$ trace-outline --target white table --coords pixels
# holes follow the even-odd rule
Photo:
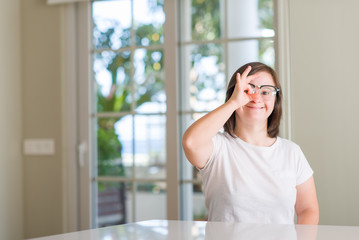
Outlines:
[[[234,223],[188,221],[150,220],[146,221],[133,223],[103,228],[89,230],[38,238],[35,240],[128,240],[199,240],[203,239],[208,240],[232,240],[236,239],[251,240],[263,239],[268,240],[309,240],[313,239],[320,240],[332,240],[336,239],[355,240],[359,240],[359,227],[343,226],[332,226],[318,225],[320,226],[306,225],[252,224]]]

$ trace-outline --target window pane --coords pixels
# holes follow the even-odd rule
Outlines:
[[[222,5],[220,0],[184,0],[179,2],[181,7],[180,15],[181,25],[181,41],[190,41],[192,40],[209,41],[220,38],[222,33],[221,30],[221,9]]]
[[[274,68],[275,61],[275,57],[274,46],[273,40],[250,40],[246,41],[233,42],[228,44],[228,67],[231,74],[232,74],[241,66],[249,62],[258,61],[262,62]]]
[[[205,200],[204,195],[202,189],[202,184],[186,183],[181,185],[182,191],[182,196],[183,215],[183,220],[187,220],[206,221],[208,218],[207,211],[205,205]]]
[[[165,19],[165,15],[163,9],[163,1],[153,0],[133,0],[134,6],[134,26],[136,34],[136,45],[141,46],[146,46],[158,44],[163,44],[163,26]]]
[[[258,57],[260,62],[262,62],[272,67],[273,68],[275,68],[275,56],[274,41],[272,40],[263,40],[259,41],[259,55]]]
[[[202,184],[193,184],[193,207],[194,205],[193,216],[194,220],[208,221],[208,214],[205,205],[205,198],[203,192]]]
[[[201,181],[201,177],[198,170],[188,161],[184,153],[183,148],[181,148],[181,176],[181,180],[192,181],[192,180],[197,181]],[[185,130],[193,123],[200,118],[206,114],[207,113],[196,113],[192,114],[183,114],[181,117],[181,127],[182,131],[181,136],[183,136]]]
[[[165,133],[166,121],[166,117],[162,115],[141,116],[137,115],[135,118],[135,154],[136,178],[145,178],[166,179],[166,155],[165,151],[166,145]]]
[[[136,200],[135,199],[136,205],[136,215],[135,220],[138,221],[148,220],[155,219],[167,219],[166,206],[167,206],[166,199],[166,182],[146,182],[144,183],[137,183]]]
[[[221,6],[219,0],[197,0],[192,2],[192,40],[213,40],[218,38],[221,36],[220,19],[220,12]]]
[[[157,113],[166,111],[166,96],[164,88],[164,82],[163,59],[163,50],[156,50],[136,49],[134,56],[134,63],[135,73],[134,78],[135,82],[135,86],[136,112],[141,113]]]
[[[128,115],[120,118],[99,118],[98,121],[97,140],[98,152],[98,176],[107,176],[130,177],[132,176],[133,150],[133,133],[132,129],[133,123],[132,116]]]
[[[274,37],[273,22],[273,0],[228,0],[227,6],[228,38],[253,37]]]
[[[130,45],[130,38],[131,16],[131,0],[122,0],[120,1],[103,1],[93,2],[93,27],[93,43],[95,48],[99,49],[103,48],[118,49],[122,47],[126,47]]]
[[[165,19],[163,7],[163,0],[96,0],[92,2],[93,37],[92,50],[94,85],[92,95],[96,101],[97,114],[91,115],[96,119],[97,127],[96,131],[97,156],[94,160],[98,166],[94,170],[95,177],[108,176],[126,178],[128,193],[123,191],[124,183],[98,183],[98,201],[93,201],[99,213],[96,220],[99,226],[105,226],[143,219],[166,218],[166,184],[161,182],[143,183],[143,178],[153,181],[160,181],[155,179],[166,179],[166,155],[165,151],[166,115],[166,96],[164,88],[163,37],[163,26]],[[148,197],[156,203],[147,206]],[[107,206],[106,200],[118,201]],[[119,193],[125,196],[125,202],[118,197]],[[122,211],[126,209],[126,216]],[[114,113],[109,115],[103,113]]]
[[[131,111],[131,90],[130,75],[131,71],[130,52],[120,52],[116,53],[111,51],[105,51],[94,55],[94,64],[93,62],[94,75],[96,82],[97,104],[97,112],[108,112]]]
[[[223,50],[221,45],[215,44],[210,44],[206,45],[196,45],[184,46],[182,49],[183,80],[181,81],[182,87],[182,110],[207,111],[212,110],[224,102],[225,96],[225,87],[226,83],[225,78],[225,66],[223,60]]]
[[[102,227],[121,224],[132,222],[132,218],[129,209],[130,205],[128,201],[132,195],[131,188],[131,184],[121,183],[110,183],[98,182],[98,191],[97,208],[98,206],[97,215],[97,227]]]

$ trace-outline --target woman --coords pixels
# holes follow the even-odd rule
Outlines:
[[[296,211],[298,224],[318,224],[319,212],[315,187],[313,176],[313,172],[299,146],[292,142],[278,137],[279,127],[282,111],[280,86],[277,75],[273,69],[257,61],[243,66],[234,73],[229,83],[225,103],[198,120],[189,127],[184,134],[182,144],[187,158],[194,166],[198,168],[202,177],[205,197],[205,201],[208,212],[208,221],[294,224],[294,210]],[[223,126],[225,132],[220,132]]]

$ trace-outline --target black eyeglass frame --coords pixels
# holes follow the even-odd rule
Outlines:
[[[272,85],[257,85],[250,83],[247,84],[251,85],[254,89],[258,88],[260,89],[264,87],[273,87],[275,90],[276,91],[272,93],[274,94],[278,94],[276,93],[280,91],[280,88],[277,87]]]

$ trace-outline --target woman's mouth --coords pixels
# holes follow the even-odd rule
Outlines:
[[[247,104],[246,108],[247,106],[248,108],[256,110],[256,109],[261,110],[259,109],[264,109],[264,106],[253,106],[249,105],[249,107]]]

